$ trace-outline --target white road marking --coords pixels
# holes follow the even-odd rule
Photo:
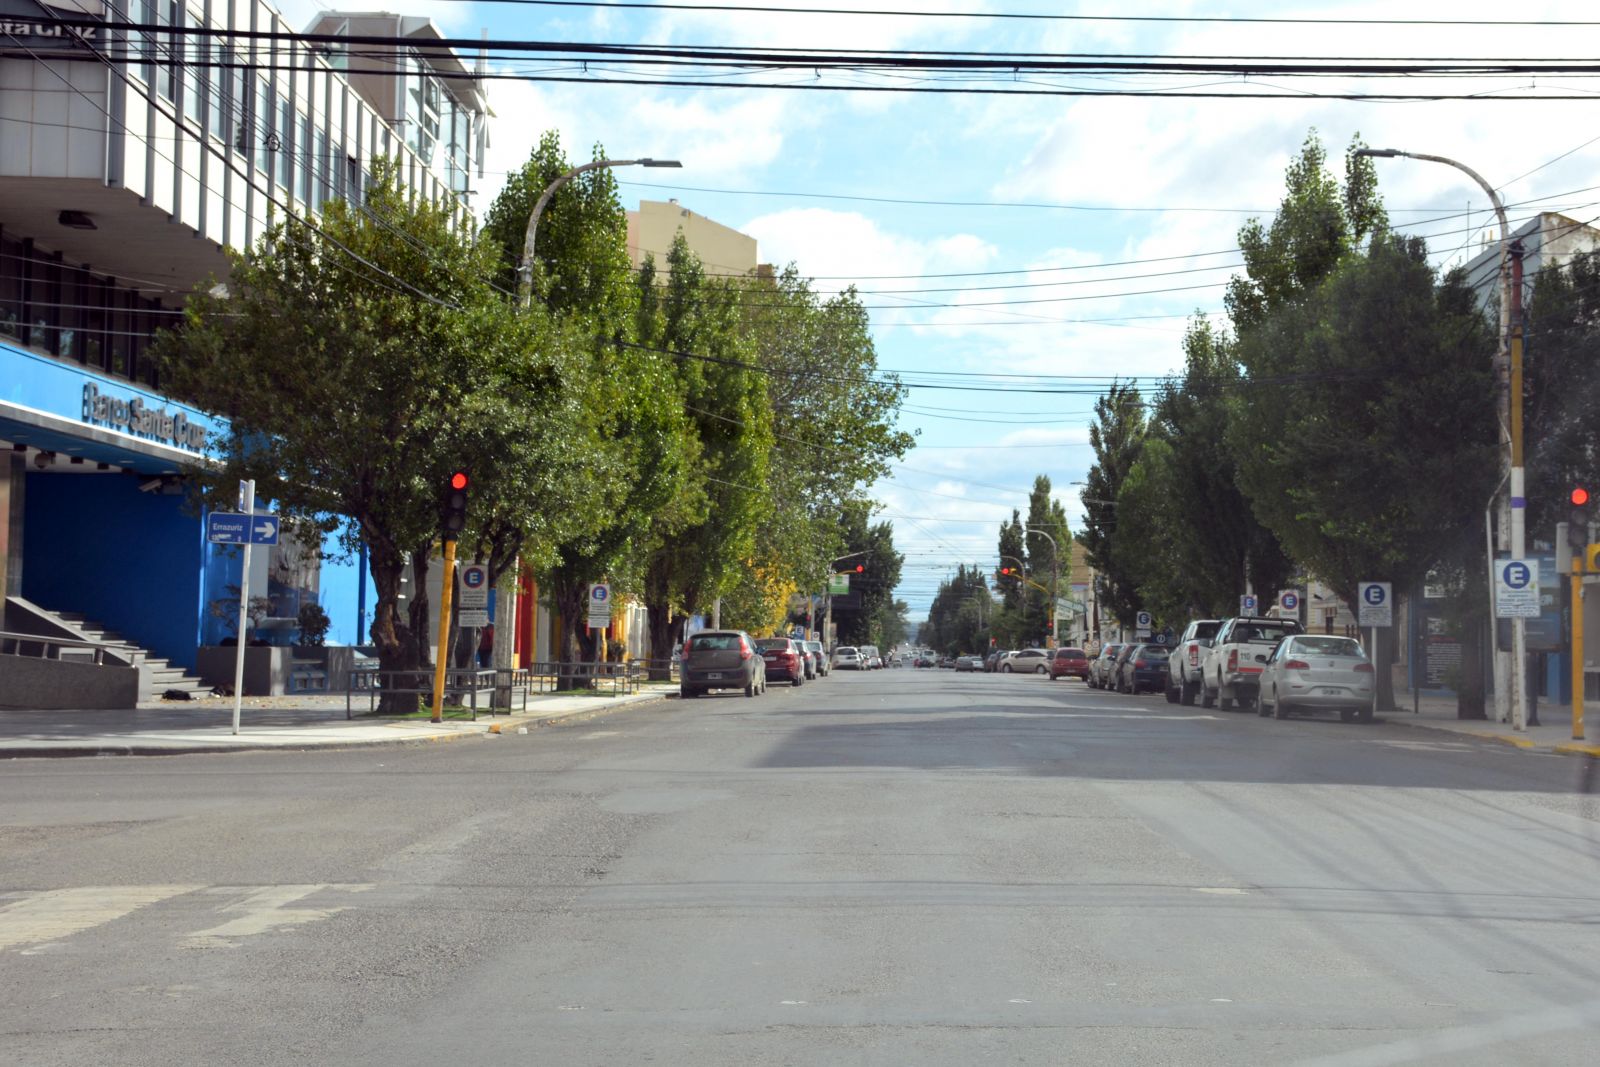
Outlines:
[[[1240,888],[1224,887],[1191,887],[1193,891],[1201,893],[1216,895],[1246,895],[1246,890]]]
[[[603,737],[620,735],[623,731],[615,730],[602,730],[580,735],[580,739],[593,739]]]
[[[0,909],[0,950],[58,940],[125,916],[138,909],[169,898],[204,888],[198,885],[151,885],[147,886],[90,886],[39,892]]]
[[[225,912],[239,913],[239,917],[215,927],[193,934],[184,940],[185,947],[196,948],[229,947],[237,943],[232,939],[258,935],[273,930],[326,919],[346,909],[342,907],[310,908],[290,908],[285,906],[322,890],[335,889],[350,892],[359,892],[372,888],[372,884],[302,884],[260,887],[248,890],[244,887],[218,887],[214,892],[247,892],[242,900],[221,909]]]

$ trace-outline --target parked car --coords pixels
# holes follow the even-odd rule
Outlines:
[[[1166,688],[1169,653],[1167,648],[1159,644],[1145,643],[1131,646],[1120,656],[1115,687],[1122,693],[1137,694],[1146,690],[1157,690]]]
[[[865,669],[872,670],[879,669],[883,666],[881,655],[877,647],[870,645],[859,646]]]
[[[696,633],[688,637],[682,646],[680,660],[680,696],[685,699],[700,696],[714,689],[743,689],[748,698],[766,690],[766,675],[763,657],[757,653],[756,644],[746,632],[733,630],[709,630]]]
[[[1298,622],[1291,619],[1243,616],[1227,620],[1218,631],[1205,655],[1202,683],[1202,704],[1207,708],[1218,705],[1225,711],[1237,702],[1241,708],[1250,708],[1256,701],[1262,664],[1254,657],[1267,653],[1281,638],[1302,632]]]
[[[1049,661],[1049,674],[1052,681],[1060,677],[1075,677],[1087,681],[1089,666],[1088,656],[1082,648],[1057,648]]]
[[[863,670],[862,660],[858,648],[854,646],[837,646],[834,651],[831,658],[831,668],[845,670]]]
[[[819,676],[827,676],[831,670],[830,658],[825,654],[822,643],[817,640],[803,642],[815,659]]]
[[[1256,654],[1262,665],[1258,714],[1284,719],[1293,711],[1336,710],[1343,721],[1373,721],[1375,670],[1359,642],[1352,638],[1328,635],[1295,635],[1284,638],[1268,655]]]
[[[919,653],[914,662],[914,668],[935,668],[937,663],[936,659],[929,653]]]
[[[1222,620],[1202,619],[1191,621],[1175,643],[1168,660],[1168,677],[1165,688],[1168,702],[1192,706],[1199,694],[1206,654],[1216,633],[1222,624]]]
[[[983,661],[981,657],[973,655],[964,655],[956,658],[954,669],[958,672],[978,672],[982,670]]]
[[[994,673],[999,671],[1000,662],[1009,654],[1009,650],[1003,650],[997,649],[990,652],[985,659],[984,666],[985,673]]]
[[[815,656],[809,647],[808,643],[802,639],[791,639],[801,654],[804,671],[804,678],[809,681],[819,676],[819,667]]]
[[[765,664],[768,677],[788,681],[795,687],[801,686],[805,679],[804,652],[799,642],[792,638],[778,637],[757,640],[756,646]]]
[[[1048,674],[1050,653],[1044,649],[1030,648],[1009,653],[1000,663],[1001,673],[1027,673]]]
[[[1090,663],[1090,672],[1087,681],[1091,687],[1103,689],[1110,686],[1111,670],[1124,646],[1117,643],[1104,644],[1099,653]]]

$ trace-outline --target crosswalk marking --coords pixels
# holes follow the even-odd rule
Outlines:
[[[217,892],[245,892],[244,898],[233,904],[222,907],[221,911],[238,914],[236,918],[188,937],[184,940],[185,947],[196,948],[228,947],[237,943],[234,939],[256,935],[276,929],[322,920],[346,909],[342,907],[292,908],[286,906],[322,890],[329,889],[358,892],[372,888],[371,884],[298,884],[236,889],[218,888]]]
[[[145,906],[203,888],[198,885],[151,885],[147,886],[89,886],[39,892],[0,908],[0,951],[55,941],[125,916]]]

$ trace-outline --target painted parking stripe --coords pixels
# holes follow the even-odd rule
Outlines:
[[[22,946],[56,941],[123,917],[148,905],[203,888],[198,885],[148,885],[144,886],[89,886],[38,892],[0,909],[0,951]]]

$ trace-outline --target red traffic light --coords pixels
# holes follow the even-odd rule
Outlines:
[[[858,563],[855,568],[855,572],[859,574],[864,572],[864,565]]]
[[[1583,487],[1576,487],[1572,489],[1570,496],[1571,503],[1575,506],[1583,506],[1588,504],[1590,499],[1589,491]]]
[[[1000,570],[1001,575],[1010,575],[1012,570],[1009,566],[1003,566]]]
[[[469,483],[469,478],[467,473],[463,471],[457,471],[452,474],[450,480],[450,487],[455,490],[462,490],[467,488]]]

